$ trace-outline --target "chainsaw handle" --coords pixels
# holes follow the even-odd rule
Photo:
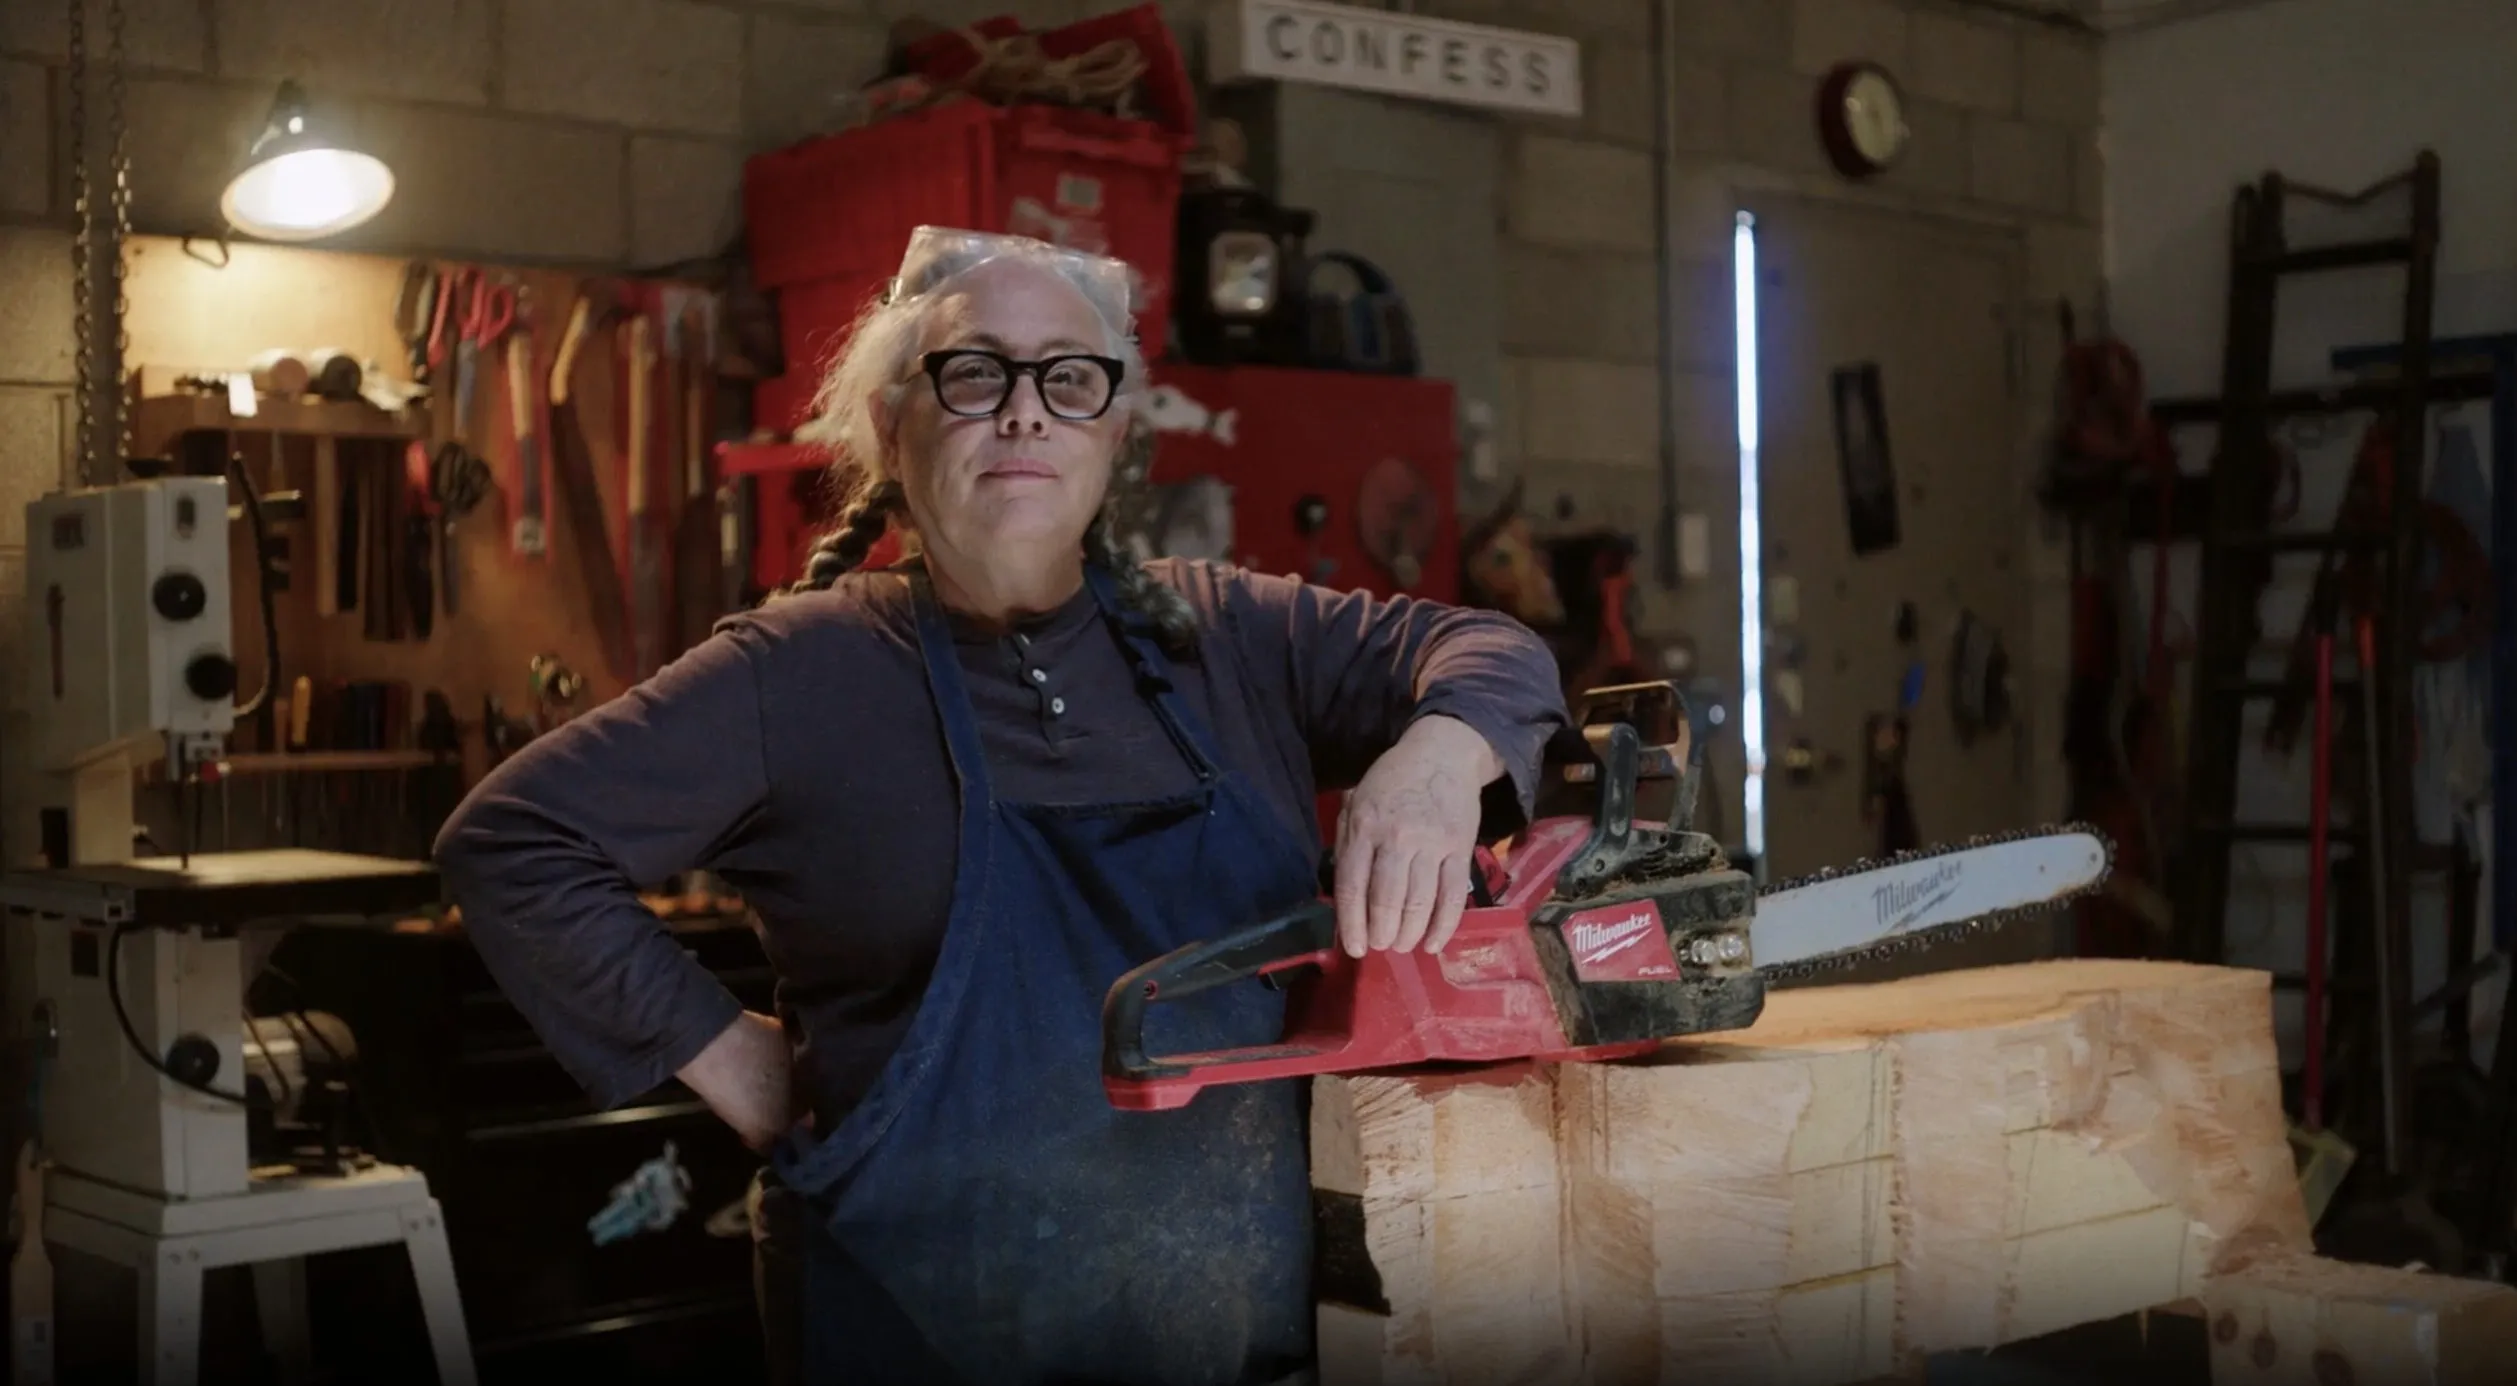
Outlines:
[[[1336,907],[1325,900],[1312,902],[1280,916],[1223,937],[1183,947],[1132,970],[1114,982],[1104,1001],[1104,1074],[1139,1081],[1188,1073],[1186,1066],[1167,1063],[1145,1053],[1143,1032],[1150,1005],[1177,1000],[1235,981],[1252,979],[1311,961],[1324,961],[1335,942]]]

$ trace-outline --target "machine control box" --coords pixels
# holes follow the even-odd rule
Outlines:
[[[230,526],[226,482],[216,477],[174,477],[46,495],[27,504],[26,686],[38,770],[66,771],[127,749],[146,759],[149,738],[223,736],[233,729],[236,674],[231,617]]]

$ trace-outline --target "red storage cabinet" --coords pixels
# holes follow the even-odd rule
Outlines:
[[[1245,366],[1219,368],[1163,363],[1152,370],[1159,444],[1152,480],[1162,486],[1207,476],[1232,488],[1233,562],[1255,570],[1297,575],[1330,587],[1456,601],[1458,584],[1457,452],[1454,386],[1444,380]],[[1370,553],[1362,527],[1372,482],[1386,479],[1395,462],[1427,511],[1419,521],[1427,538],[1414,581],[1405,583]],[[1304,535],[1297,513],[1311,498],[1325,502],[1324,523],[1315,535]]]
[[[865,302],[897,268],[911,230],[922,224],[1014,233],[1123,259],[1141,275],[1136,325],[1148,359],[1160,356],[1167,334],[1180,168],[1188,140],[1154,123],[1043,105],[996,106],[966,98],[755,156],[745,165],[744,198],[749,255],[758,284],[777,293],[790,374],[816,375]]]

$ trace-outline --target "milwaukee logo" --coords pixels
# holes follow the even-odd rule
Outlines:
[[[1582,922],[1572,926],[1572,949],[1578,961],[1585,964],[1594,964],[1638,945],[1658,927],[1654,913],[1647,907],[1623,919],[1610,922]]]
[[[1901,932],[1913,926],[1919,918],[1955,894],[1963,869],[1961,862],[1953,860],[1939,864],[1926,874],[1911,880],[1889,882],[1874,889],[1872,895],[1878,923],[1888,932]]]

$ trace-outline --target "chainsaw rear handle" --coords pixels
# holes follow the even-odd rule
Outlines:
[[[1143,1035],[1148,1008],[1154,1004],[1171,1002],[1236,981],[1250,980],[1307,963],[1326,961],[1335,944],[1337,915],[1334,903],[1320,899],[1258,925],[1209,941],[1187,945],[1128,972],[1114,984],[1104,1000],[1104,1074],[1116,1078],[1138,1081],[1185,1075],[1191,1068],[1147,1055]]]

